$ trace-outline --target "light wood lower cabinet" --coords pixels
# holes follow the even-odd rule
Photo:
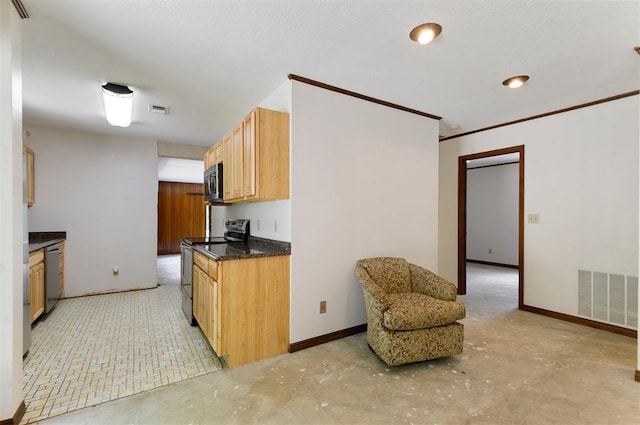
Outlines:
[[[45,275],[44,250],[38,250],[29,254],[29,276],[30,296],[31,324],[44,312],[45,306]]]
[[[207,271],[197,265],[194,266],[194,315],[207,339],[217,355],[224,358],[230,368],[287,352],[289,341],[289,255],[216,262],[209,258]],[[195,260],[198,256],[208,258],[198,252],[194,252],[194,262],[202,264],[202,258]]]
[[[58,289],[59,297],[61,300],[64,296],[64,242],[58,243],[59,249],[59,254],[58,277]]]

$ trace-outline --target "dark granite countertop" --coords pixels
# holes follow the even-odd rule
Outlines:
[[[197,244],[193,245],[194,250],[199,252],[217,261],[237,260],[241,259],[290,255],[291,253],[291,243],[254,237],[250,237],[247,243],[235,242],[216,244]]]
[[[66,232],[59,231],[57,232],[29,232],[29,251],[30,253],[64,241],[66,240]]]

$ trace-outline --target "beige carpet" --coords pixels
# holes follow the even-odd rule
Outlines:
[[[138,393],[219,370],[222,366],[198,328],[189,325],[180,307],[181,296],[178,286],[170,285],[153,289],[62,300],[46,318],[37,322],[32,331],[32,346],[24,364],[24,389],[26,412],[22,422],[24,424]]]

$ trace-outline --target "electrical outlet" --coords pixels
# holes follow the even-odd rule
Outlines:
[[[488,254],[492,254],[492,250],[490,247],[488,250]]]
[[[322,314],[326,313],[326,301],[320,301],[320,314]]]
[[[257,231],[260,231],[260,221],[259,218],[256,222]]]
[[[114,265],[112,270],[113,276],[115,276],[119,275],[119,267],[116,265]]]
[[[536,224],[540,223],[540,219],[539,214],[535,213],[533,213],[528,215],[528,222],[531,224]]]
[[[276,220],[274,220],[274,233],[277,233],[278,231],[278,221]]]

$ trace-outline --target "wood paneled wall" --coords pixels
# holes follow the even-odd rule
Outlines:
[[[158,203],[158,255],[173,254],[180,254],[180,242],[183,237],[205,237],[205,205],[203,197],[204,185],[193,183],[159,182]]]

